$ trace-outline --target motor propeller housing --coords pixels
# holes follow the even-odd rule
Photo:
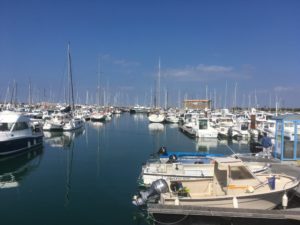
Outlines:
[[[160,179],[155,181],[151,184],[150,188],[145,191],[140,191],[139,196],[134,196],[133,199],[132,203],[135,205],[140,206],[145,204],[149,198],[155,195],[159,195],[159,194],[168,192],[169,190],[169,188],[167,183],[164,179]]]

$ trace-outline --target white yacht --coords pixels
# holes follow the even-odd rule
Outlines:
[[[198,123],[198,125],[196,131],[196,137],[203,138],[217,138],[218,136],[218,130],[212,126],[208,118],[199,118]]]
[[[153,113],[154,114],[150,114],[148,117],[149,122],[154,123],[163,123],[165,120],[165,115],[162,113]]]
[[[196,137],[196,131],[198,123],[199,115],[199,113],[197,112],[188,112],[184,114],[182,119],[180,120],[179,125],[180,130],[190,136],[195,137]]]
[[[72,118],[68,121],[68,122],[63,125],[63,131],[69,131],[81,128],[83,127],[84,123],[83,119],[75,117],[74,117]]]
[[[106,120],[106,116],[104,112],[95,112],[91,114],[90,119],[90,120],[94,122],[94,121],[97,122],[102,122]]]
[[[50,120],[46,120],[44,124],[43,129],[45,131],[63,131],[63,128],[65,124],[69,123],[69,122],[71,119],[70,115],[68,113],[64,113],[58,112],[60,113],[52,114],[52,118]]]
[[[31,123],[30,119],[22,114],[10,111],[0,112],[0,155],[6,155],[15,153],[27,150],[34,147],[41,146],[43,143],[43,135],[42,131],[38,125]]]

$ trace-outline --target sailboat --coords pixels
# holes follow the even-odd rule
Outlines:
[[[72,75],[71,60],[70,48],[70,44],[68,42],[68,76],[70,84],[71,104],[71,119],[67,122],[65,123],[63,127],[63,131],[69,131],[81,128],[84,124],[84,122],[82,118],[76,117],[74,115],[75,109],[74,100],[73,81]]]
[[[164,113],[163,113],[158,110],[157,112],[151,113],[148,117],[149,122],[154,123],[163,123],[165,121],[165,117]],[[157,88],[157,92],[155,98],[155,107],[157,110],[160,106],[160,58],[159,61],[158,71]]]

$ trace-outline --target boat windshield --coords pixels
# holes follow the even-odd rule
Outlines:
[[[13,126],[13,123],[0,123],[0,131],[5,132],[6,131],[10,131],[12,126]]]
[[[28,129],[29,127],[27,123],[25,122],[16,122],[14,127],[13,130],[15,131]]]
[[[200,130],[207,129],[208,124],[207,120],[199,120],[199,128]]]

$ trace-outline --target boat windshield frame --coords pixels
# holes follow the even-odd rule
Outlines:
[[[0,122],[0,132],[10,132],[14,126],[15,123]]]

